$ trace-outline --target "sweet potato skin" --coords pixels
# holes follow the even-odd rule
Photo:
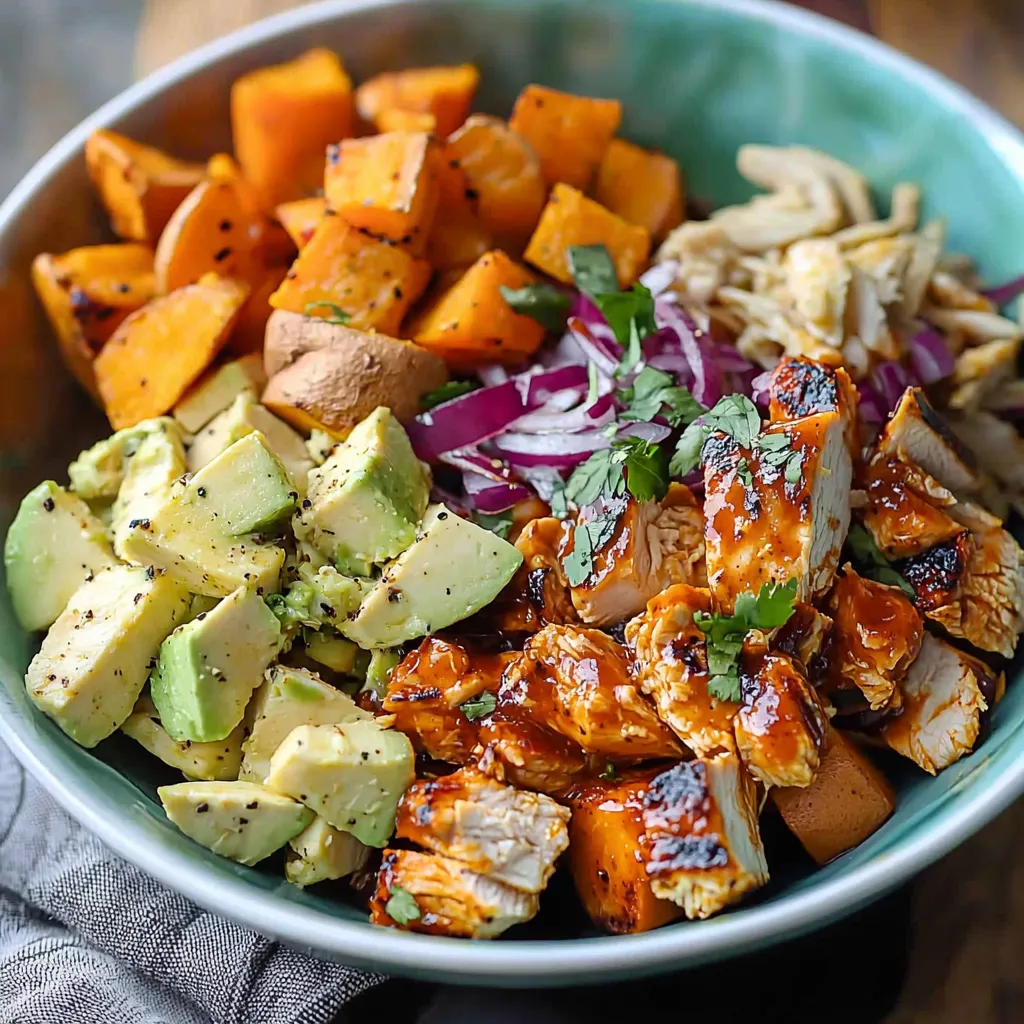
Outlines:
[[[180,161],[152,147],[146,146],[118,133],[103,129],[92,132],[86,143],[85,154],[88,173],[110,217],[112,229],[123,239],[153,244],[178,205],[203,178],[205,171],[203,165]]]
[[[263,209],[269,211],[279,204],[314,192],[322,183],[324,153],[327,145],[352,135],[354,107],[351,81],[337,55],[323,48],[315,48],[284,64],[258,69],[236,79],[231,89],[231,116],[235,151],[247,180],[251,182]]]
[[[428,263],[413,257],[400,248],[383,243],[359,231],[336,214],[324,218],[293,264],[281,285],[270,298],[271,307],[305,314],[307,310],[325,318],[333,316],[329,304],[338,306],[349,318],[349,325],[355,328],[374,329],[395,336],[410,305],[421,296],[432,273]]]
[[[397,131],[345,141],[328,148],[324,185],[325,198],[329,207],[352,225],[401,245],[415,254],[422,253],[437,210],[439,195],[437,176],[438,148],[433,138],[423,132]]]
[[[196,283],[155,299],[129,316],[116,330],[94,363],[98,389],[113,429],[120,429],[168,412],[209,365],[227,342],[231,329],[248,293],[248,287],[242,282],[219,278],[211,273]]]
[[[448,163],[455,162],[465,175],[468,187],[478,205],[478,216],[502,247],[514,252],[520,251],[536,225],[547,198],[547,189],[538,157],[528,143],[511,130],[508,124],[499,118],[473,114],[447,141],[442,159]]]
[[[325,215],[327,205],[324,197],[311,197],[280,204],[275,209],[276,217],[291,239],[297,250],[301,250],[311,237],[318,225]]]
[[[494,250],[481,257],[453,284],[439,293],[416,318],[409,328],[413,340],[426,348],[460,352],[467,355],[484,353],[503,361],[517,362],[536,351],[545,336],[544,328],[532,318],[515,313],[501,295],[500,287],[520,288],[535,281],[535,277],[500,250]]]
[[[628,287],[636,280],[646,264],[650,246],[650,235],[645,228],[630,224],[568,185],[558,184],[554,188],[524,255],[525,260],[541,271],[566,284],[573,283],[568,260],[568,247],[603,243],[613,260],[621,288]]]
[[[412,114],[429,115],[434,117],[436,133],[442,137],[449,135],[467,118],[479,80],[479,73],[474,65],[466,64],[457,66],[442,66],[413,68],[379,74],[360,85],[356,91],[356,104],[360,117],[375,124],[380,132],[392,130],[398,123],[390,122],[394,127],[386,127],[395,111]]]
[[[511,129],[528,141],[538,155],[545,179],[550,186],[561,181],[584,191],[589,188],[606,149],[621,121],[621,105],[618,101],[573,95],[531,83],[524,88],[517,99],[509,122]]]
[[[615,138],[610,141],[598,170],[594,188],[594,199],[613,213],[630,223],[646,228],[656,242],[661,240],[682,221],[683,213],[682,176],[677,162],[663,153],[646,150],[622,139]]]

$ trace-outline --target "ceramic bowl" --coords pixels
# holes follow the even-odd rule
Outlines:
[[[202,157],[228,145],[228,93],[233,78],[251,68],[291,57],[312,44],[337,48],[355,78],[410,65],[475,61],[484,72],[479,106],[504,115],[521,86],[530,81],[623,100],[625,136],[667,150],[683,162],[690,192],[722,204],[750,194],[734,169],[734,153],[742,142],[800,143],[825,149],[864,170],[883,197],[901,179],[922,184],[927,215],[945,216],[952,250],[972,253],[993,281],[1019,273],[1024,222],[1024,144],[1015,130],[959,88],[871,39],[783,4],[738,0],[352,0],[305,6],[224,38],[176,62],[121,94],[57,143],[0,206],[0,498],[9,518],[21,494],[46,475],[62,479],[68,459],[103,433],[103,422],[63,372],[28,281],[32,255],[105,240],[105,227],[86,178],[82,148],[90,130],[109,126],[187,157]],[[583,983],[684,967],[747,952],[835,920],[903,882],[989,821],[1024,788],[1024,685],[1011,683],[980,749],[935,779],[892,762],[900,799],[895,816],[862,846],[819,871],[812,871],[786,835],[770,836],[773,883],[755,900],[707,922],[678,924],[638,936],[599,937],[589,930],[565,888],[548,893],[540,921],[504,942],[472,943],[371,928],[364,910],[336,901],[333,893],[292,888],[276,873],[240,867],[195,845],[166,821],[153,795],[158,776],[148,757],[114,739],[92,753],[79,748],[29,705],[22,680],[33,642],[17,629],[5,600],[0,612],[0,737],[50,793],[121,855],[210,910],[320,955],[409,975],[503,985]]]

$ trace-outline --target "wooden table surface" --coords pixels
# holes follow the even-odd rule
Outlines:
[[[922,875],[915,886],[910,965],[903,996],[887,1024],[1008,1024],[1024,1021],[1024,974],[1019,967],[1020,941],[1024,936],[1024,804],[1018,803],[965,845]],[[110,39],[101,32],[135,32],[135,71],[142,75],[199,44],[256,19],[295,5],[291,0],[0,0],[0,124],[5,113],[4,80],[13,77],[19,89],[6,92],[16,97],[14,145],[33,155],[87,111],[74,107],[98,92],[97,102],[120,86],[68,81],[69,69],[82,52],[71,45],[92,30],[96,42]],[[803,4],[869,32],[950,75],[1024,127],[1024,0],[805,0]],[[864,948],[861,962],[850,964],[850,980],[871,969],[872,949]],[[91,55],[106,48],[99,44],[89,52],[94,75],[116,74],[110,62],[93,61]],[[11,35],[14,30],[40,40],[33,49]],[[25,4],[9,22],[5,4]],[[50,119],[41,124],[32,116],[33,108]],[[24,26],[37,22],[34,37]],[[16,60],[27,69],[20,76]]]

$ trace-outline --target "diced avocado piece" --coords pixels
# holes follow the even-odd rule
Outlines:
[[[280,460],[287,472],[293,489],[302,497],[306,494],[309,472],[315,467],[304,440],[294,429],[259,404],[250,392],[243,392],[237,396],[231,405],[212,420],[196,437],[188,454],[188,467],[191,472],[197,472],[233,443],[256,430],[262,432],[270,449]]]
[[[315,674],[301,669],[275,665],[266,672],[266,680],[257,691],[246,713],[246,723],[250,732],[243,744],[243,758],[239,778],[262,782],[268,773],[272,754],[295,727],[306,724],[333,724],[372,719],[372,715],[357,706],[350,696],[326,683]]]
[[[417,526],[428,503],[430,483],[428,471],[416,457],[404,430],[388,409],[381,407],[356,426],[344,443],[338,445],[324,464],[310,473],[308,499],[311,507],[300,510],[295,530],[297,537],[308,540],[343,571],[354,575],[369,575],[372,565],[395,557],[414,540]]]
[[[364,685],[361,690],[372,692],[382,699],[384,698],[391,673],[401,661],[403,655],[399,649],[376,649],[371,652]]]
[[[417,637],[435,632],[468,617],[490,603],[513,577],[523,559],[518,549],[493,533],[451,512],[444,505],[434,505],[427,511],[417,540],[392,563],[384,568],[380,581],[363,601],[357,617],[338,626],[343,634],[365,648],[391,647]]]
[[[118,729],[130,715],[143,687],[162,641],[188,613],[189,591],[169,576],[146,568],[118,565],[101,572],[78,588],[48,633],[27,671],[26,684],[32,701],[82,747],[92,747]]]
[[[336,725],[305,725],[295,728],[274,752],[266,780],[270,788],[300,800],[336,828],[350,833],[368,846],[383,847],[393,831],[398,802],[415,776],[413,747],[403,732],[384,729],[375,722],[363,720]]]
[[[264,672],[280,651],[281,625],[261,597],[249,588],[239,588],[210,611],[177,628],[161,645],[157,663],[150,680],[151,695],[164,727],[172,738],[180,741],[207,742],[220,740],[228,736],[240,723],[253,692],[262,682]]]
[[[148,434],[154,421],[150,420],[119,431],[81,452],[76,460],[69,465],[68,474],[73,490],[83,499],[89,501],[111,501],[116,498],[127,469],[127,461],[134,453],[143,437]]]
[[[172,419],[164,417],[147,423],[149,429],[139,440],[134,452],[127,460],[127,470],[112,509],[111,527],[115,551],[121,553],[124,540],[133,522],[150,518],[167,498],[171,487],[186,471],[183,437],[180,426]]]
[[[195,619],[199,616],[210,612],[217,606],[219,599],[217,598],[197,594],[192,595],[188,615],[186,621],[191,621]]]
[[[253,353],[210,370],[186,393],[174,408],[173,414],[184,430],[191,434],[196,434],[216,416],[231,405],[239,394],[247,392],[256,397],[261,393],[267,382],[261,353]]]
[[[158,712],[150,697],[144,694],[137,702],[132,713],[121,727],[121,731],[136,741],[146,750],[171,767],[181,771],[186,777],[196,780],[225,781],[237,779],[241,760],[241,747],[244,731],[240,724],[227,738],[219,741],[199,743],[173,740],[163,726]]]
[[[285,863],[285,877],[296,886],[303,887],[327,880],[337,880],[348,876],[361,869],[369,858],[370,849],[352,835],[334,828],[318,815],[304,831],[290,841],[291,850]]]
[[[91,576],[116,563],[105,529],[81,498],[69,493],[52,481],[44,481],[26,495],[7,533],[4,549],[4,561],[7,583],[16,617],[22,628],[31,631],[46,629],[55,622],[76,590]]]
[[[328,458],[339,443],[335,437],[320,429],[314,428],[306,442],[307,451],[316,466],[322,465]]]
[[[235,781],[194,781],[159,787],[157,792],[168,818],[187,836],[216,853],[246,865],[256,864],[283,846],[307,827],[313,817],[312,812],[298,802],[255,783]]]
[[[151,517],[130,522],[121,545],[122,554],[131,561],[161,566],[196,593],[223,597],[244,585],[268,593],[276,592],[285,555],[282,548],[247,535],[276,527],[291,513],[296,496],[278,459],[269,451],[262,433],[254,432],[236,442],[187,482],[177,482]]]
[[[354,643],[339,636],[328,635],[321,632],[307,632],[305,639],[305,653],[311,658],[335,672],[343,674],[351,674],[356,664],[360,649]]]
[[[314,629],[324,625],[338,627],[358,608],[364,595],[364,585],[361,581],[342,575],[332,567],[324,567],[314,571],[307,565],[299,566],[299,578],[290,585],[286,594],[273,595],[266,600],[286,629],[294,630],[299,624]]]

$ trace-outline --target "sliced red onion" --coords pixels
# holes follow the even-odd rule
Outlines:
[[[525,481],[530,485],[540,498],[546,502],[551,502],[556,486],[564,481],[561,471],[555,468],[546,466],[521,466],[518,471]]]
[[[509,379],[509,375],[506,369],[500,365],[489,365],[478,369],[477,374],[482,383],[486,386],[496,386],[505,382]]]
[[[621,349],[616,353],[609,353],[608,344],[597,337],[591,327],[579,318],[570,318],[568,322],[569,331],[578,346],[583,352],[587,362],[594,364],[602,374],[611,378],[615,373],[621,360]]]
[[[999,308],[1006,306],[1024,292],[1024,274],[1002,285],[982,290],[981,294],[988,298]]]
[[[495,450],[515,467],[531,467],[543,466],[561,469],[570,468],[585,460],[596,450],[609,447],[610,441],[602,431],[595,430],[569,434],[531,434],[505,433],[493,439],[492,444]]]
[[[598,398],[593,405],[582,404],[568,411],[547,411],[547,406],[537,411],[521,417],[509,425],[512,432],[536,434],[559,433],[572,433],[584,430],[592,430],[605,426],[614,419],[614,400],[611,394]]]
[[[906,389],[913,384],[913,380],[905,368],[897,361],[887,361],[878,364],[872,377],[871,382],[881,400],[885,415],[895,408]]]
[[[710,344],[709,352],[710,356],[721,370],[726,373],[744,373],[754,369],[754,365],[740,354],[734,346],[719,342]]]
[[[659,327],[669,328],[676,334],[682,353],[686,359],[693,377],[691,392],[698,401],[709,407],[713,406],[723,394],[723,378],[721,370],[703,347],[711,341],[686,311],[666,296],[662,296],[655,300],[655,320]]]
[[[440,461],[464,472],[478,475],[498,483],[514,483],[512,469],[507,464],[491,455],[486,455],[474,449],[461,449],[443,453],[440,457]]]
[[[679,267],[678,261],[670,260],[652,266],[639,277],[639,283],[648,289],[654,298],[666,291],[675,280]]]
[[[750,383],[751,397],[756,405],[767,407],[770,401],[769,392],[769,385],[772,371],[764,371],[756,376]]]
[[[653,443],[660,443],[670,436],[671,430],[667,425],[651,422],[635,422],[626,424],[619,428],[616,434],[616,439],[637,438]]]
[[[530,498],[532,494],[528,488],[521,484],[495,483],[491,478],[467,471],[463,476],[464,487],[475,508],[484,513],[493,514],[509,509],[518,502]]]
[[[859,414],[862,421],[866,423],[880,423],[884,422],[889,411],[883,398],[870,382],[865,381],[857,385],[859,396]]]
[[[923,328],[910,337],[908,348],[910,357],[916,376],[921,384],[927,385],[952,375],[955,367],[955,360],[947,345],[943,336],[937,331],[931,328]]]
[[[430,494],[430,502],[436,504],[443,504],[458,515],[468,518],[470,514],[470,508],[463,497],[458,497],[446,490],[434,485]]]
[[[528,410],[536,409],[547,405],[555,396],[570,390],[575,390],[577,402],[585,394],[589,386],[588,372],[583,365],[570,365],[547,370],[522,374],[515,378]],[[571,404],[564,407],[570,408]]]

